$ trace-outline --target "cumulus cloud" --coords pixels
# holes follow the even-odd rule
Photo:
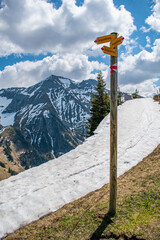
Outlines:
[[[56,9],[53,4],[45,0],[2,0],[3,6],[0,10],[0,43],[2,47],[0,51],[0,56],[8,55],[12,53],[30,53],[37,54],[47,52],[56,53],[74,51],[81,52],[93,46],[93,40],[98,36],[105,35],[113,31],[118,32],[127,38],[136,29],[130,12],[128,12],[122,5],[119,9],[115,7],[112,0],[85,0],[83,5],[78,7],[75,2],[75,0],[63,0],[60,8]]]
[[[122,60],[119,64],[119,83],[122,88],[123,89],[132,91],[136,87],[140,89],[140,92],[144,94],[145,90],[148,96],[150,92],[150,95],[154,93],[156,88],[155,83],[155,82],[159,80],[156,76],[160,76],[160,67],[159,69],[160,63],[160,39],[156,39],[152,48],[152,52],[149,52],[145,50],[143,50],[139,53],[135,55],[123,56],[122,54]]]
[[[129,84],[122,86],[121,87],[121,91],[131,93],[135,92],[136,88],[137,89],[140,95],[146,97],[153,97],[153,93],[154,95],[157,91],[157,89],[156,84],[155,84],[158,79],[150,79],[138,84]]]
[[[37,55],[41,53],[51,53],[54,55],[46,57],[42,60],[34,62],[28,61],[18,63],[11,66],[7,66],[3,71],[0,71],[0,78],[1,88],[11,87],[30,86],[44,79],[52,74],[58,75],[70,78],[77,81],[90,78],[96,78],[96,72],[100,70],[102,71],[105,79],[109,80],[109,66],[97,61],[89,61],[88,56],[96,57],[103,54],[99,47],[93,42],[98,36],[102,36],[114,31],[117,32],[125,37],[124,45],[126,50],[125,54],[121,54],[119,65],[119,84],[122,90],[133,92],[137,88],[143,96],[146,90],[147,96],[155,91],[155,84],[158,80],[157,76],[160,76],[160,39],[156,40],[150,52],[143,49],[139,54],[131,55],[133,50],[137,45],[137,39],[132,40],[128,37],[136,30],[131,13],[125,9],[123,5],[118,8],[114,7],[113,0],[85,0],[81,6],[77,6],[75,0],[62,0],[62,4],[57,10],[51,1],[45,0],[1,0],[0,11],[0,56],[6,56],[12,54],[28,53]],[[146,19],[146,23],[150,25],[149,27],[160,32],[160,2],[155,0],[152,15]],[[146,37],[147,47],[151,47],[150,37]],[[146,32],[149,30],[144,27],[142,30]]]
[[[56,55],[46,57],[42,60],[34,62],[28,61],[17,63],[11,66],[7,66],[4,70],[0,72],[0,77],[1,87],[4,88],[14,86],[20,87],[24,86],[27,87],[36,83],[46,78],[50,75],[53,74],[70,78],[79,81],[85,79],[92,78],[96,79],[97,71],[101,70],[105,79],[107,83],[107,87],[109,87],[109,67],[103,63],[99,63],[98,61],[89,61],[87,56],[83,54],[67,54],[63,55],[59,54],[54,54]],[[120,87],[122,91],[130,92],[134,92],[137,87],[141,95],[146,96],[152,96],[156,91],[156,83],[159,79],[156,77],[160,75],[160,39],[157,39],[154,43],[154,45],[151,52],[143,50],[139,53],[135,55],[127,55],[122,54],[119,63],[119,74],[118,79]]]
[[[154,31],[160,32],[160,1],[158,0],[154,0],[155,4],[153,8],[153,13],[147,18],[145,22],[149,25],[150,25],[151,29],[156,30]]]
[[[31,85],[35,84],[41,80],[43,80],[52,74],[53,74],[70,78],[74,80],[81,80],[88,79],[94,76],[90,73],[95,69],[99,70],[103,70],[106,68],[105,64],[101,63],[97,61],[91,61],[93,62],[88,61],[88,57],[82,54],[81,55],[73,54],[67,54],[63,56],[58,55],[54,55],[51,57],[47,57],[42,60],[34,62],[28,61],[17,63],[11,66],[7,66],[3,71],[0,71],[0,76],[1,88],[14,87],[27,87]]]

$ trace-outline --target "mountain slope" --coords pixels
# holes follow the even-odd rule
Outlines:
[[[29,146],[28,151],[32,153],[32,148],[40,154],[39,160],[42,157],[44,161],[37,161],[36,166],[39,165],[47,159],[53,159],[73,149],[82,142],[83,142],[86,134],[86,122],[89,117],[90,103],[90,92],[95,92],[95,88],[97,81],[93,79],[85,80],[78,83],[66,78],[53,75],[29,88],[9,88],[0,90],[0,125],[3,131],[6,126],[12,125],[15,131],[20,133]],[[35,161],[31,159],[33,154],[29,154],[30,160],[29,162],[22,161],[25,168],[35,166]],[[132,97],[122,92],[122,98],[125,100]],[[26,151],[20,158],[26,157],[27,153]]]
[[[0,100],[1,104],[0,109],[1,123],[4,127],[9,125],[13,125],[14,129],[19,130],[27,142],[42,154],[46,156],[48,155],[52,158],[63,154],[76,147],[85,138],[81,135],[85,133],[85,125],[89,114],[90,102],[90,96],[89,92],[95,88],[96,80],[87,80],[80,83],[73,82],[72,80],[52,75],[45,80],[35,85],[28,88],[12,88],[0,90]],[[49,154],[52,153],[52,156]]]
[[[55,160],[50,161],[38,167],[30,169],[6,180],[0,181],[0,191],[4,193],[1,196],[0,223],[0,235],[1,237],[8,233],[13,231],[23,225],[25,225],[51,212],[55,211],[63,205],[76,199],[94,190],[99,188],[109,181],[109,115],[101,123],[95,132],[95,135],[89,138],[75,149]],[[118,116],[118,166],[118,175],[120,175],[139,162],[159,144],[160,134],[160,106],[151,99],[139,99],[126,102],[119,107]]]
[[[160,199],[159,195],[160,183],[160,144],[154,151],[142,160],[142,161],[119,177],[117,182],[118,188],[117,209],[117,213],[114,217],[110,218],[108,214],[109,198],[109,184],[105,184],[102,188],[92,192],[81,198],[64,206],[60,209],[24,227],[22,227],[13,233],[4,238],[6,240],[33,239],[31,240],[51,239],[64,240],[68,239],[73,240],[87,240],[107,239],[114,240],[118,239],[125,240],[158,240],[160,236],[160,223],[159,219],[160,213]]]

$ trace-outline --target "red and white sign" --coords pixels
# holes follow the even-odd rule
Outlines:
[[[117,72],[117,63],[113,64],[115,65],[110,66],[111,71],[110,72],[111,74],[115,72]]]

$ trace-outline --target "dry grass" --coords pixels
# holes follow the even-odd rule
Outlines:
[[[8,178],[12,175],[8,172],[9,168],[16,173],[18,173],[22,171],[24,171],[24,169],[20,164],[18,160],[18,153],[16,152],[14,144],[11,141],[11,145],[10,147],[12,151],[12,153],[11,154],[13,158],[13,162],[9,161],[7,157],[4,152],[3,146],[0,147],[0,162],[6,166],[4,167],[0,166],[0,181],[4,179]]]
[[[46,240],[50,239],[57,240],[70,239],[75,240],[92,239],[90,240],[103,239],[114,239],[125,240],[130,239],[134,240],[139,239],[156,240],[160,239],[160,223],[159,219],[160,213],[159,200],[158,195],[152,199],[152,203],[149,202],[149,196],[156,193],[160,190],[160,144],[154,151],[141,162],[118,178],[117,216],[111,218],[110,216],[106,215],[108,211],[109,185],[107,184],[99,190],[93,192],[78,200],[66,205],[57,211],[46,216],[37,221],[25,226],[4,238],[6,240],[21,240],[25,239],[34,240]]]

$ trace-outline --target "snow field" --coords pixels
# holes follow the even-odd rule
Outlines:
[[[24,225],[28,224],[51,212],[55,211],[67,203],[79,198],[84,195],[101,187],[109,181],[109,150],[110,120],[108,115],[100,124],[96,130],[94,136],[88,138],[82,145],[55,160],[52,160],[44,164],[21,173],[0,182],[0,238]],[[146,156],[153,151],[156,146],[160,143],[160,105],[151,99],[137,99],[126,102],[118,108],[118,176],[122,174],[140,161]]]

